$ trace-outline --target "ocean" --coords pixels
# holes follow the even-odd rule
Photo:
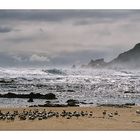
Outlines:
[[[45,94],[50,93],[54,93],[58,99],[52,100],[51,99],[51,103],[60,104],[66,104],[67,99],[75,99],[80,101],[80,106],[95,106],[99,104],[116,104],[135,103],[136,105],[140,105],[140,70],[120,70],[98,69],[82,69],[74,68],[76,69],[56,68],[52,69],[38,68],[0,68],[0,94],[12,93],[21,94],[30,94],[31,92]],[[33,103],[28,103],[27,100],[29,99],[14,99],[0,98],[0,107],[27,107],[31,105],[45,104],[47,100],[41,99],[35,99]]]

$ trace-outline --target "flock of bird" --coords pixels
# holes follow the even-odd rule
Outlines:
[[[78,119],[79,117],[83,117],[94,118],[94,116],[93,111],[87,112],[89,111],[83,111],[77,112],[79,111],[69,112],[65,110],[64,109],[61,113],[50,110],[51,111],[47,111],[44,109],[43,111],[39,111],[39,109],[29,110],[28,112],[25,108],[22,112],[19,112],[16,110],[11,113],[9,112],[2,113],[1,109],[0,112],[0,120],[14,121],[15,119],[22,120],[45,120],[53,117],[57,118],[62,117],[60,118],[72,119],[70,118],[74,117]],[[112,118],[116,115],[119,115],[117,111],[116,111],[113,113],[108,113],[107,110],[104,110],[102,113],[102,118]]]
[[[15,119],[22,120],[45,120],[53,117],[58,118],[62,118],[69,119],[74,118],[72,117],[79,119],[77,118],[82,117],[95,118],[95,113],[94,115],[93,111],[87,112],[89,111],[82,111],[78,112],[78,111],[71,112],[64,110],[61,112],[57,112],[50,110],[51,111],[47,111],[44,109],[43,111],[39,111],[39,109],[30,110],[28,111],[25,109],[24,108],[22,112],[20,112],[16,110],[12,112],[12,113],[8,111],[9,112],[2,112],[0,109],[0,120],[14,121]],[[117,112],[119,111],[112,112],[114,113],[107,112],[107,110],[104,110],[102,113],[102,117],[99,118],[108,118],[106,119],[114,118],[115,116],[119,116],[121,115]],[[136,110],[135,114],[140,115],[140,110]]]
[[[4,123],[6,122],[9,126],[9,124],[14,125],[13,121],[14,122],[16,123],[18,121],[23,123],[30,122],[36,122],[36,119],[39,123],[43,119],[46,124],[48,119],[53,118],[56,120],[60,121],[60,119],[66,120],[69,119],[68,121],[69,123],[69,120],[74,119],[75,121],[80,120],[78,121],[82,120],[81,121],[85,119],[88,121],[89,119],[89,124],[92,119],[94,123],[97,120],[91,118],[100,118],[105,122],[102,122],[106,124],[106,120],[108,119],[109,121],[112,120],[118,121],[119,116],[124,116],[123,114],[119,114],[122,112],[116,110],[112,111],[106,110],[99,110],[98,115],[94,110],[90,111],[83,110],[81,111],[71,111],[63,110],[58,112],[58,111],[49,110],[45,109],[44,110],[34,109],[30,110],[24,109],[19,111],[18,110],[10,111],[1,111],[0,109],[0,122]],[[140,116],[140,110],[136,109],[138,110],[135,110],[135,115]],[[139,124],[139,121],[135,120],[131,122],[137,123],[138,122]],[[85,118],[83,119],[78,119],[80,118]],[[12,123],[9,123],[10,122]]]

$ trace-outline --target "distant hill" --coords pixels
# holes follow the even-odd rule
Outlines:
[[[119,56],[107,64],[110,66],[121,67],[131,68],[135,68],[140,67],[140,43],[139,43],[135,45],[133,49],[132,47],[132,49],[120,54]]]
[[[97,68],[140,68],[140,43],[139,43],[135,45],[134,48],[131,49],[125,52],[120,54],[119,56],[118,54],[118,57],[107,63],[103,61],[105,60],[103,59],[91,60],[87,65],[83,65],[85,69],[86,68],[90,67]]]

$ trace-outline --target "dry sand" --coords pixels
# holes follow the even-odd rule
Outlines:
[[[136,106],[138,107],[126,108],[104,107],[77,107],[57,108],[45,108],[45,109],[49,111],[49,110],[61,112],[64,108],[67,111],[82,111],[80,110],[87,111],[91,111],[95,112],[92,114],[94,114],[92,118],[84,117],[79,117],[78,119],[74,117],[72,119],[60,118],[62,117],[56,118],[55,117],[45,120],[32,120],[34,121],[28,120],[22,121],[17,119],[14,121],[13,122],[9,121],[4,121],[0,120],[0,130],[140,130],[140,115],[137,115],[136,112],[137,109],[140,109],[140,107]],[[114,116],[113,118],[109,118],[107,115],[104,119],[102,114],[103,110],[107,110],[107,113],[118,111],[119,115],[120,116]],[[2,113],[3,112],[8,111],[12,111],[17,109],[9,108],[1,108]],[[19,108],[16,110],[21,111],[23,110],[23,108]],[[27,108],[28,109],[26,110],[31,109],[33,110],[35,108]],[[39,110],[43,110],[44,108],[39,108]]]

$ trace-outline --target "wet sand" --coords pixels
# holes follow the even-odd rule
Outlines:
[[[0,120],[0,130],[140,130],[140,115],[136,114],[136,110],[140,108],[139,106],[135,106],[131,108],[126,108],[106,107],[69,107],[63,108],[59,107],[55,108],[45,108],[48,111],[52,110],[53,111],[57,111],[61,113],[64,109],[67,111],[73,111],[71,112],[77,111],[79,112],[83,110],[84,111],[89,111],[87,112],[93,111],[93,116],[90,118],[89,116],[79,117],[78,120],[75,116],[70,119],[62,118],[63,117],[55,118],[57,117],[50,118],[46,120],[20,120],[16,118],[15,121]],[[23,108],[2,108],[0,109],[3,113],[8,111],[13,112],[13,110],[18,110],[19,112],[23,111]],[[118,110],[119,115],[113,115],[113,117],[109,117],[108,114],[104,119],[102,112],[107,109],[107,113],[113,113]],[[26,110],[30,110],[29,109],[33,110],[36,108],[26,108]],[[42,112],[44,108],[37,108]]]

